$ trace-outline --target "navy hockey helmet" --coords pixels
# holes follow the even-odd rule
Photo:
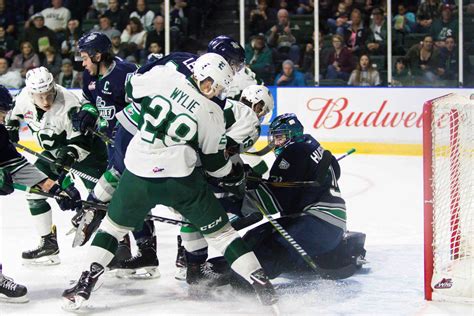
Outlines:
[[[239,43],[230,37],[224,35],[220,35],[211,40],[208,45],[208,52],[218,54],[225,58],[226,60],[231,66],[235,73],[241,70],[245,65],[245,51]]]
[[[5,86],[1,85],[0,86],[0,111],[4,111],[6,112],[10,111],[13,107],[13,99],[9,91]]]
[[[106,34],[99,32],[91,32],[84,35],[79,39],[78,44],[78,53],[82,52],[86,52],[90,57],[95,56],[96,52],[97,53],[105,54],[110,52],[112,45],[110,40]]]
[[[270,124],[268,138],[269,136],[269,142],[275,144],[275,154],[279,155],[283,149],[290,141],[299,136],[303,135],[304,130],[303,126],[294,113],[288,113],[277,116]]]

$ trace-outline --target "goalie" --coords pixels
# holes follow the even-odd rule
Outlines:
[[[364,263],[365,249],[364,250],[365,234],[346,231],[346,209],[345,202],[341,195],[337,181],[340,175],[339,164],[330,151],[326,150],[311,135],[303,133],[303,127],[294,113],[279,115],[271,123],[269,133],[270,143],[274,143],[276,159],[271,168],[269,181],[249,177],[247,184],[248,190],[242,213],[254,212],[259,208],[272,215],[278,213],[282,216],[276,220],[287,232],[308,254],[316,263],[320,277],[332,279],[348,278]],[[294,249],[289,240],[278,232],[268,221],[247,232],[243,238],[254,252],[270,278],[274,278],[283,273],[299,273],[309,271],[310,267],[299,253]],[[216,272],[223,272],[220,259],[211,259]]]

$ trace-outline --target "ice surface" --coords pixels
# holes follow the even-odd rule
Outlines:
[[[348,279],[340,281],[314,280],[296,285],[282,278],[276,280],[281,299],[280,307],[283,315],[345,315],[349,314],[394,315],[423,315],[434,314],[457,315],[474,315],[473,305],[426,302],[423,298],[422,175],[422,157],[402,157],[368,156],[355,154],[340,162],[343,171],[340,183],[343,195],[347,201],[349,229],[366,233],[367,258],[370,262],[360,273]],[[270,310],[262,306],[252,297],[239,296],[227,289],[204,298],[197,299],[189,297],[186,284],[174,279],[177,227],[167,224],[157,223],[158,244],[161,278],[150,280],[129,280],[106,276],[102,278],[103,284],[77,314],[111,315],[159,315],[174,314],[255,315],[271,314]],[[21,252],[36,247],[38,242],[23,193],[16,192],[10,196],[0,198],[0,214],[1,240],[0,257],[5,274],[28,286],[30,302],[22,305],[0,303],[0,315],[71,314],[61,310],[61,292],[70,286],[70,282],[77,279],[86,264],[84,260],[88,247],[71,249],[72,236],[64,236],[70,227],[71,212],[60,212],[53,200],[54,222],[58,227],[58,237],[61,251],[60,256],[62,261],[61,265],[46,267],[33,267],[21,265]],[[164,216],[174,216],[169,212],[158,209],[153,213]]]

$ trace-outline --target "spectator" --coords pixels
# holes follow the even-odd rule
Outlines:
[[[149,54],[148,55],[146,59],[147,60],[151,60],[151,58],[160,59],[162,58],[164,54],[163,47],[157,42],[151,42],[148,49]]]
[[[99,26],[94,28],[95,30],[100,32],[103,33],[109,37],[109,39],[111,38],[111,34],[117,30],[113,27],[112,26],[111,21],[109,17],[105,15],[101,15],[99,19]]]
[[[370,30],[367,41],[367,49],[370,54],[375,55],[386,55],[387,51],[387,27],[385,21],[384,14],[382,10],[378,8],[374,8],[372,12],[372,20],[370,26]]]
[[[416,81],[415,84],[429,84],[431,85],[437,81],[439,74],[443,74],[444,70],[440,67],[439,52],[434,46],[433,38],[429,35],[424,37],[422,44],[416,44],[408,50],[406,57],[410,66],[410,69]]]
[[[44,19],[43,14],[39,13],[32,16],[33,25],[30,25],[25,32],[24,41],[27,41],[31,43],[35,52],[40,53],[44,52],[46,48],[51,46],[57,48],[57,44],[56,37],[54,32],[44,25]]]
[[[439,16],[440,0],[426,0],[419,5],[418,10],[416,15],[417,23],[416,28],[416,32],[421,33],[429,33],[433,20]]]
[[[67,0],[64,2],[64,6],[70,11],[71,15],[71,19],[76,20],[77,20],[81,23],[87,12],[92,4],[92,0]]]
[[[146,50],[149,50],[150,44],[153,43],[158,43],[163,49],[164,47],[164,42],[165,38],[164,29],[164,18],[159,15],[155,17],[153,24],[153,30],[147,32],[146,41]],[[173,40],[173,36],[171,36],[171,40]]]
[[[249,20],[250,36],[257,35],[257,34],[266,32],[272,25],[276,19],[276,14],[274,9],[269,8],[266,0],[258,0],[257,8],[251,11]]]
[[[66,88],[82,88],[82,80],[81,73],[73,69],[72,61],[70,59],[66,58],[62,60],[61,72],[59,74],[56,78],[56,82],[60,85]]]
[[[147,8],[146,1],[144,0],[137,0],[136,6],[136,10],[134,11],[130,14],[130,18],[136,17],[137,18],[141,21],[141,23],[145,30],[149,31],[152,30],[153,26],[153,21],[155,17],[155,13]]]
[[[82,32],[79,27],[80,23],[79,20],[72,19],[68,21],[67,28],[65,32],[65,40],[62,42],[61,47],[61,51],[63,56],[68,56],[74,59],[74,55],[76,51],[78,39],[82,36]]]
[[[260,78],[265,82],[272,82],[272,75],[274,71],[273,66],[273,61],[272,54],[271,50],[267,47],[265,41],[265,37],[263,34],[259,34],[251,40],[250,45],[246,45],[245,51],[245,55],[247,63],[252,71]]]
[[[413,79],[408,66],[406,59],[404,57],[400,57],[396,60],[395,64],[395,68],[393,72],[392,79],[392,86],[412,86],[413,84]]]
[[[14,40],[11,36],[7,34],[3,26],[0,26],[0,57],[3,57],[12,60],[16,46]]]
[[[119,1],[117,0],[109,0],[108,5],[108,10],[105,11],[104,15],[108,17],[110,19],[112,26],[121,32],[125,29],[126,25],[128,24],[129,16],[125,10],[120,8]]]
[[[405,5],[406,4],[400,3],[398,6],[398,14],[394,16],[392,22],[396,31],[406,34],[414,32],[416,25],[416,17],[414,13],[408,11]]]
[[[348,81],[348,85],[353,86],[379,86],[381,83],[379,72],[373,68],[369,56],[366,54],[362,54],[359,59],[359,63],[357,65],[355,70],[353,70]]]
[[[334,55],[334,48],[332,44],[332,43],[329,45],[325,45],[323,39],[324,38],[322,33],[320,32],[318,40],[319,42],[319,69],[320,73],[319,80],[320,80],[326,77],[326,73],[329,65],[329,58],[333,53]]]
[[[40,12],[44,18],[44,25],[56,33],[58,33],[66,30],[67,24],[71,17],[70,11],[66,8],[62,6],[62,0],[51,0],[52,8],[47,8]]]
[[[140,20],[136,17],[131,17],[129,23],[121,35],[121,41],[125,43],[131,43],[135,44],[138,49],[140,50],[144,49],[146,37],[147,34],[142,25]]]
[[[312,0],[298,0],[298,7],[296,10],[296,14],[310,14],[313,12],[314,6],[314,1]]]
[[[342,36],[344,35],[344,28],[349,19],[349,12],[346,5],[342,0],[337,6],[337,10],[332,18],[329,18],[327,21],[330,33],[334,34],[338,34]]]
[[[309,84],[314,82],[314,43],[314,32],[313,34],[313,40],[310,42],[306,43],[304,52],[303,57],[301,69],[304,74],[306,85],[311,85]],[[322,41],[321,39],[318,44],[321,45]]]
[[[4,1],[0,1],[0,27],[3,27],[5,31],[8,35],[14,35],[15,31],[16,18],[14,13],[16,9],[7,6],[7,1],[3,0]]]
[[[108,0],[93,0],[91,5],[86,15],[86,19],[96,19],[99,15],[99,17],[103,15],[107,9],[108,7]]]
[[[444,69],[444,72],[441,79],[450,80],[457,80],[458,78],[459,66],[458,61],[459,57],[458,50],[455,44],[455,38],[452,36],[447,36],[444,41],[443,47],[440,50],[440,63]]]
[[[458,23],[457,19],[453,18],[452,13],[452,7],[449,5],[442,5],[441,18],[434,18],[431,28],[431,34],[434,40],[437,47],[443,47],[445,42],[446,37],[451,36],[456,38],[458,33]]]
[[[275,79],[274,85],[279,86],[304,87],[305,85],[304,75],[302,73],[295,69],[294,63],[290,59],[283,61],[282,67],[282,71]]]
[[[42,66],[46,67],[53,75],[55,77],[58,75],[61,70],[62,60],[61,56],[56,51],[53,47],[48,47],[45,51],[44,53],[45,57],[44,57],[42,62]]]
[[[345,30],[345,44],[351,51],[354,55],[358,55],[366,51],[366,44],[368,33],[364,26],[362,22],[362,16],[361,11],[357,9],[353,9],[351,13],[351,20],[349,23],[350,26]]]
[[[7,59],[3,58],[0,57],[0,84],[5,86],[6,88],[13,89],[18,89],[22,87],[23,85],[23,80],[21,75],[19,71],[13,69],[9,70],[8,63]]]
[[[134,51],[130,51],[130,48],[128,44],[124,43],[121,42],[121,33],[117,30],[115,30],[111,35],[112,51],[114,55],[126,60],[127,55],[128,56],[135,52]],[[132,47],[132,49],[134,48],[136,47]]]
[[[278,24],[273,26],[267,33],[267,42],[269,46],[275,48],[276,62],[278,62],[283,59],[291,59],[295,65],[299,64],[300,53],[300,49],[296,42],[296,38],[292,35],[290,27],[289,12],[285,9],[279,9],[277,16],[278,20]]]
[[[332,39],[332,43],[334,50],[329,56],[328,61],[328,66],[327,70],[326,79],[342,79],[343,81],[347,81],[354,67],[353,64],[353,56],[351,50],[345,47],[342,36],[338,35],[333,35]]]
[[[176,32],[182,33],[183,34],[187,34],[188,22],[187,18],[185,16],[184,10],[188,4],[184,1],[180,0],[175,0],[175,4],[171,10],[170,13],[170,28]]]
[[[16,55],[12,65],[12,69],[16,69],[20,71],[21,76],[24,78],[28,70],[39,67],[40,65],[40,60],[37,54],[33,50],[32,44],[26,41],[21,44],[21,53]]]

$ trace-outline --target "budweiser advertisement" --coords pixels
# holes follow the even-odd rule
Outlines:
[[[450,93],[455,93],[467,95],[471,92],[466,89],[397,88],[279,88],[277,92],[278,106],[278,114],[294,112],[302,122],[305,128],[305,132],[311,134],[323,142],[341,142],[387,144],[408,144],[421,145],[422,139],[422,109],[425,101]]]

